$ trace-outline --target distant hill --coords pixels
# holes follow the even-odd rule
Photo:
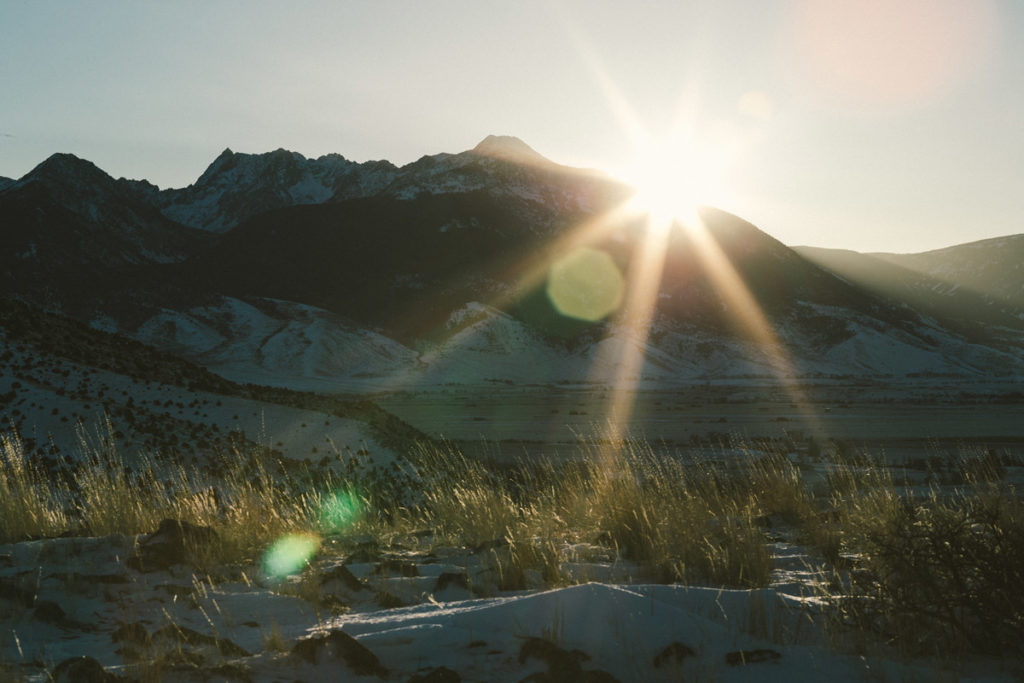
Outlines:
[[[851,251],[804,247],[795,250],[809,260],[845,279],[894,303],[919,310],[971,338],[1004,338],[1000,328],[1024,331],[1024,234],[975,242],[917,254],[860,253]],[[1016,343],[1017,337],[1010,334],[1009,343]]]

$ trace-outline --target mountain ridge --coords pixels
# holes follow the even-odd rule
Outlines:
[[[723,261],[708,260],[694,232],[677,228],[668,235],[661,279],[655,286],[650,331],[626,330],[622,313],[592,322],[562,315],[546,292],[547,272],[580,242],[577,227],[596,220],[629,195],[629,188],[599,173],[557,165],[514,136],[488,136],[470,151],[425,156],[400,168],[385,161],[356,163],[334,153],[314,159],[281,148],[261,155],[223,150],[192,186],[164,191],[145,181],[115,180],[91,163],[70,155],[55,155],[0,193],[0,217],[9,226],[1,290],[171,350],[199,362],[234,363],[233,378],[247,362],[254,372],[267,359],[251,349],[293,349],[305,362],[274,361],[289,373],[346,374],[341,365],[301,349],[354,347],[340,356],[390,366],[379,353],[382,349],[414,371],[425,348],[456,355],[467,337],[450,323],[470,305],[513,320],[473,329],[493,337],[501,329],[520,340],[509,346],[528,367],[530,355],[577,360],[542,364],[548,373],[583,367],[592,350],[641,331],[651,377],[696,376],[712,356],[688,350],[686,339],[719,348],[714,365],[727,375],[744,366],[768,373],[778,354],[765,346],[776,343],[793,362],[787,372],[806,375],[852,372],[882,375],[913,365],[916,371],[990,374],[1024,365],[1019,343],[1024,330],[1012,311],[959,317],[951,302],[982,310],[967,294],[918,296],[929,287],[905,265],[849,252],[850,260],[872,259],[898,286],[858,279],[810,248],[792,249],[743,219],[713,208],[701,211],[708,237]],[[621,301],[629,302],[644,246],[642,219],[616,218],[586,244],[606,254],[626,285]],[[772,342],[741,317],[742,298],[721,288],[729,280],[744,286],[775,338]],[[487,352],[505,346],[471,345],[478,368]],[[950,259],[932,254],[924,267],[941,268]],[[271,331],[251,338],[252,321]],[[453,358],[433,367],[453,367]]]

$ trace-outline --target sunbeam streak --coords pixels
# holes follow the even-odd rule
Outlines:
[[[694,246],[714,287],[724,301],[733,318],[758,345],[768,358],[769,366],[803,417],[804,425],[815,437],[823,436],[823,430],[805,394],[794,381],[795,369],[783,345],[759,304],[709,230],[698,211],[686,228]]]
[[[800,411],[809,432],[820,437],[823,432],[810,404],[793,380],[794,368],[782,344],[757,301],[700,216],[699,206],[723,204],[728,196],[722,178],[739,155],[740,145],[738,134],[698,134],[699,107],[695,89],[684,87],[670,135],[659,141],[644,127],[632,106],[585,41],[576,34],[574,42],[628,142],[635,148],[633,165],[617,173],[637,191],[621,209],[627,214],[647,215],[647,227],[630,269],[626,299],[618,321],[632,331],[638,331],[639,346],[625,346],[608,410],[609,437],[621,437],[627,431],[633,408],[633,399],[643,367],[644,351],[657,306],[661,275],[667,257],[668,233],[676,225],[687,231],[707,276],[739,325],[767,357],[769,366]]]
[[[607,415],[608,441],[613,446],[627,436],[634,403],[634,397],[642,375],[645,358],[645,351],[654,316],[667,249],[670,221],[651,217],[646,224],[645,233],[638,246],[634,251],[627,272],[627,287],[626,302],[616,320],[617,324],[622,326],[627,337],[620,351],[621,355],[617,360],[618,368],[611,391]],[[610,344],[606,349],[606,353],[614,353],[617,349]]]

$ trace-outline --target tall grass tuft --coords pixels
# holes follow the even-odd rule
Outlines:
[[[67,528],[67,518],[64,512],[65,498],[60,490],[54,487],[44,474],[26,459],[21,441],[16,434],[0,434],[0,543],[59,534]]]

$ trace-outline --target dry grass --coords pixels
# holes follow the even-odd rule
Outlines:
[[[51,536],[62,533],[68,527],[68,519],[64,512],[64,500],[59,489],[55,488],[43,473],[25,458],[21,441],[17,434],[2,434],[0,438],[0,541]]]
[[[90,535],[151,532],[164,517],[214,528],[219,541],[196,555],[202,567],[255,558],[284,535],[371,539],[378,547],[461,546],[478,553],[495,571],[497,590],[560,585],[573,581],[567,567],[581,547],[593,547],[635,568],[634,576],[642,580],[753,588],[769,585],[774,562],[765,530],[767,524],[782,525],[793,539],[820,551],[825,573],[838,572],[830,596],[840,623],[912,651],[1015,651],[1024,638],[1024,503],[1015,489],[999,481],[1006,469],[987,454],[962,458],[944,489],[911,489],[895,482],[890,467],[862,454],[835,456],[809,469],[764,445],[714,460],[678,457],[641,442],[592,442],[570,462],[525,462],[513,467],[488,466],[449,448],[425,447],[409,455],[402,468],[374,478],[289,469],[258,453],[226,453],[215,477],[145,457],[127,468],[107,431],[82,437],[83,463],[68,480],[49,478],[26,460],[16,435],[0,436],[0,542],[57,535],[72,527]]]

